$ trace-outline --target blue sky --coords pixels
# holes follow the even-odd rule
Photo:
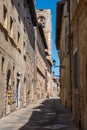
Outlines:
[[[52,58],[56,60],[56,65],[59,65],[60,61],[59,63],[59,59],[55,44],[55,40],[56,26],[56,2],[61,1],[59,0],[36,0],[36,8],[39,9],[51,9],[52,11],[52,51],[53,55],[52,53]],[[59,75],[59,68],[58,67],[56,68],[53,67],[53,71],[55,72],[55,75]]]

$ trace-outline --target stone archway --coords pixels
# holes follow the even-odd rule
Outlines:
[[[11,109],[11,72],[10,68],[7,72],[7,77],[6,90],[6,114],[10,113]]]
[[[11,100],[12,100],[11,90],[12,92],[11,88],[12,90],[12,66],[11,62],[8,62],[7,70],[6,75],[6,114],[10,113],[11,112],[11,108],[12,102]]]

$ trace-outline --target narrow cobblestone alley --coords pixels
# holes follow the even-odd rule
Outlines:
[[[1,119],[0,120],[0,130],[78,130],[75,126],[72,119],[72,115],[62,106],[60,100],[58,99],[47,99],[49,100],[39,101],[38,102],[38,103],[33,104],[25,108],[23,108],[14,112],[11,114]]]

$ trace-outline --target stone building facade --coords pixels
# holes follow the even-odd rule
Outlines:
[[[49,96],[52,96],[52,17],[51,10],[50,9],[46,9],[42,10],[44,9],[41,9],[37,10],[37,15],[38,23],[42,25],[41,26],[43,27],[44,35],[45,33],[46,42],[48,47],[49,48],[44,50],[47,55],[46,57],[47,61],[47,65],[46,63],[47,69],[47,73],[46,71],[47,75],[47,90],[49,94]]]
[[[0,118],[18,109],[27,105],[33,101],[35,101],[46,97],[47,87],[47,75],[48,72],[51,78],[52,67],[51,60],[47,59],[46,60],[47,55],[49,56],[47,51],[48,47],[47,42],[45,37],[45,33],[42,28],[38,23],[35,8],[35,2],[37,1],[28,0],[30,1],[24,0],[13,0],[1,0],[0,7]]]
[[[65,85],[70,82],[70,94],[71,108],[73,116],[73,118],[76,124],[80,129],[85,130],[87,129],[87,44],[86,46],[87,42],[87,1],[85,0],[68,0],[68,8],[67,8],[69,20],[68,20],[69,22],[67,26],[68,26],[69,30],[68,40],[69,54],[69,64],[67,63],[65,66],[65,69],[67,66],[70,74],[71,75],[67,75],[69,76],[68,79],[65,80]],[[60,42],[57,42],[57,48],[59,48],[60,50],[60,58],[61,58],[65,60],[66,59],[63,55],[63,58],[61,56],[61,51],[63,51],[63,50],[65,46],[63,41],[63,45],[62,50],[61,49],[61,40],[65,41],[67,40],[65,40],[67,36],[66,35],[64,40],[63,35],[62,31],[61,30],[60,37],[58,36]],[[61,71],[61,86],[63,82],[63,76],[66,77],[67,73],[62,73]],[[64,14],[63,13],[63,11],[60,13],[60,15],[61,18],[64,22],[63,17],[63,15],[61,13]],[[61,28],[65,29],[65,25],[63,28],[64,23],[66,23],[62,22],[61,27]],[[68,93],[67,86],[66,88],[64,94]],[[61,97],[63,100],[63,102],[66,98],[67,97],[62,97],[62,94]],[[63,8],[61,4],[62,11],[64,8],[65,5],[64,3]],[[62,4],[63,4],[64,0],[62,0]],[[63,92],[61,88],[61,93]],[[64,18],[66,18],[65,16]],[[69,66],[67,65],[71,65]],[[58,32],[58,29],[57,30]],[[64,30],[63,31],[64,33]],[[69,79],[70,78],[72,79]],[[62,86],[61,87],[62,89]]]
[[[61,77],[60,82],[60,90],[61,90],[60,92],[61,100],[65,107],[67,107],[69,110],[71,106],[70,91],[70,64],[69,49],[68,41],[69,29],[69,15],[67,11],[67,7],[68,5],[66,1],[61,1],[63,2],[59,2],[57,3],[56,18],[56,46],[59,51],[60,63],[60,73]]]
[[[72,62],[72,95],[72,107],[74,119],[78,127],[79,126],[82,130],[86,130],[87,128],[87,1],[85,0],[70,0],[70,20],[71,28],[72,40],[71,38],[72,44]]]
[[[34,87],[34,41],[35,43],[34,36],[34,31],[33,27],[36,22],[34,24],[34,20],[31,20],[36,16],[32,16],[32,13],[35,11],[30,9],[33,7],[33,3],[31,2],[32,3],[28,3],[22,0],[20,4],[20,1],[18,0],[3,0],[5,1],[2,0],[0,4],[0,78],[0,117],[1,117],[17,109],[27,105],[30,101],[31,100],[33,100],[33,93],[32,91]],[[32,6],[28,6],[28,4],[29,4]],[[31,65],[31,66],[29,65],[30,63]]]
[[[47,83],[46,78],[47,80],[46,72],[47,68],[46,63],[47,65],[46,54],[44,50],[48,48],[47,45],[45,38],[45,36],[41,25],[39,25],[36,29],[35,27],[36,37],[36,49],[35,47],[36,56],[35,61],[36,59],[36,71],[34,72],[36,72],[35,76],[36,82],[35,81],[36,91],[36,98],[37,100],[40,99],[46,98],[47,87]]]

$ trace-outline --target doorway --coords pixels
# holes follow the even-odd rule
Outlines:
[[[6,114],[9,114],[11,111],[11,70],[9,69],[7,73],[7,79],[6,92]]]
[[[21,80],[17,79],[17,83],[16,90],[16,108],[20,108],[20,81]]]
[[[26,82],[26,78],[24,78],[24,106],[28,105],[27,104],[27,93]]]

